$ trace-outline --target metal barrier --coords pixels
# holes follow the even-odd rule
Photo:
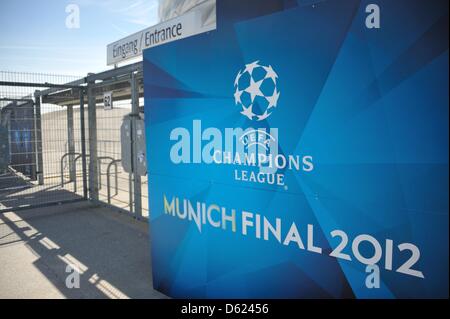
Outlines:
[[[102,187],[102,180],[101,175],[102,177],[102,171],[101,169],[102,165],[102,161],[105,160],[111,160],[112,163],[113,161],[114,163],[115,159],[109,156],[100,156],[102,157],[97,157],[97,164],[99,172],[98,175],[98,179],[99,189],[103,188]],[[117,170],[117,166],[116,164],[116,168]]]
[[[74,166],[76,171],[76,165],[77,161],[81,158],[85,161],[86,161],[86,158],[89,157],[89,154],[85,154],[85,156],[82,155],[84,154],[79,154],[81,155],[76,156],[74,160]],[[74,182],[74,191],[77,192],[77,178],[75,178],[73,182]]]
[[[88,199],[87,192],[80,196],[72,186],[60,187],[60,160],[62,155],[67,152],[73,154],[85,154],[84,107],[85,88],[83,79],[76,77],[42,74],[10,72],[0,71],[0,213],[10,211],[65,203]],[[69,102],[59,103],[63,100],[58,97],[51,102],[47,100],[46,91],[59,92],[64,92],[66,98],[70,98]],[[85,168],[83,164],[83,184],[86,185]]]
[[[127,172],[123,166],[122,145],[120,130],[124,116],[131,114],[135,118],[142,118],[142,109],[139,104],[143,102],[143,90],[142,63],[137,63],[87,77],[88,88],[89,120],[89,175],[91,176],[89,180],[90,198],[95,201],[130,213],[137,218],[141,217],[144,211],[148,212],[148,201],[143,199],[147,192],[142,192],[143,182],[140,175]],[[116,159],[120,158],[122,165],[117,161],[113,166],[117,165],[117,172],[114,177],[116,184],[112,185],[111,175],[108,180],[104,181],[102,163],[96,159],[108,157]],[[103,95],[107,92],[112,92],[112,109],[103,109]],[[107,174],[113,174],[112,167],[108,165]],[[138,156],[132,150],[130,155],[133,160]],[[93,178],[97,175],[101,178]]]
[[[61,184],[61,188],[64,188],[64,159],[68,156],[73,156],[78,155],[78,157],[82,156],[82,154],[80,153],[66,153],[61,157],[60,162],[60,172]],[[74,179],[76,182],[76,168],[72,168],[75,169],[75,179]],[[70,182],[73,182],[73,180],[70,180]],[[75,191],[76,193],[76,188]]]
[[[118,172],[117,163],[121,162],[121,160],[119,158],[118,160],[111,161],[107,167],[107,196],[108,204],[111,204],[111,200],[110,183],[110,169],[112,166],[113,164],[115,167],[115,192],[114,196],[116,196],[118,193]]]
[[[0,73],[0,148],[14,148],[13,157],[0,153],[0,212],[17,207],[23,200],[23,193],[30,197],[30,205],[43,205],[63,202],[67,199],[87,199],[130,212],[137,218],[148,215],[147,186],[147,177],[124,169],[122,163],[120,126],[125,115],[131,114],[131,143],[135,143],[136,133],[136,121],[143,118],[143,91],[142,62],[95,74],[90,74],[83,78],[55,77],[50,76],[42,78],[40,75],[4,72]],[[108,110],[102,107],[103,95],[107,92],[112,92],[113,108]],[[133,171],[138,157],[133,147],[130,155]],[[13,123],[13,129],[8,130],[2,129],[2,122]],[[17,192],[16,202],[10,203],[11,192]],[[67,159],[69,164],[69,184],[65,175]],[[105,186],[102,168],[107,162]],[[82,177],[82,196],[80,192],[80,158]],[[18,193],[19,188],[27,191]],[[23,127],[30,134],[22,132]],[[23,148],[16,150],[16,144]],[[114,173],[114,187],[111,177]],[[35,198],[29,194],[39,194]],[[8,165],[12,160],[14,165]]]
[[[121,160],[106,156],[97,158],[99,170],[99,185],[101,185],[101,179],[102,173],[101,168],[103,160],[111,160],[107,167],[106,173],[107,177],[107,198],[108,204],[111,204],[110,176],[110,171],[113,164],[115,168],[115,192],[114,196],[118,194],[118,168],[117,163],[121,162]],[[83,156],[81,153],[66,153],[61,157],[60,164],[61,186],[63,189],[65,184],[64,179],[64,160],[69,156],[75,156],[74,161],[75,178],[69,181],[74,183],[74,191],[77,192],[77,183],[76,164],[79,159]],[[89,157],[89,154],[86,154],[86,157]]]

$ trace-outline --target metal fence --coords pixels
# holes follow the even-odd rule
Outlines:
[[[88,77],[89,115],[90,145],[89,150],[90,174],[98,176],[89,180],[90,186],[90,199],[103,204],[130,213],[139,218],[148,216],[148,212],[146,178],[126,169],[127,166],[123,157],[123,149],[124,141],[120,129],[124,118],[131,115],[131,123],[143,117],[143,98],[142,64],[133,65],[116,69]],[[104,109],[103,97],[106,92],[111,92],[113,109]],[[131,151],[131,162],[137,158],[136,152]],[[131,142],[134,136],[131,130]]]
[[[71,150],[80,152],[81,148],[79,125],[70,131],[70,138],[68,128],[68,112],[60,106],[54,104],[40,103],[40,97],[35,95],[35,91],[48,88],[77,80],[77,77],[57,75],[8,72],[1,71],[0,76],[0,82],[7,82],[0,86],[0,207],[0,211],[8,209],[59,203],[81,199],[82,193],[76,191],[72,185],[64,189],[60,187],[60,160],[63,155]],[[46,87],[45,83],[53,83]],[[63,165],[68,165],[66,160]]]
[[[62,203],[74,200],[85,199],[132,214],[137,218],[148,217],[148,190],[147,175],[137,171],[136,127],[143,118],[143,93],[142,64],[138,63],[97,74],[90,74],[83,78],[64,76],[0,72],[0,123],[9,129],[0,130],[0,151],[3,143],[8,149],[0,157],[0,212],[20,208]],[[124,141],[120,131],[124,118],[129,118],[131,154],[126,159],[122,158]],[[105,109],[103,100],[105,92],[111,92],[113,109]]]

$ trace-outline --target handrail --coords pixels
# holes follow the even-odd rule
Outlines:
[[[110,183],[110,169],[113,164],[115,167],[115,192],[114,196],[116,196],[118,193],[118,174],[117,163],[121,162],[121,159],[117,159],[119,160],[113,160],[112,163],[111,161],[107,167],[107,196],[108,204],[111,204],[111,200]]]
[[[66,153],[61,157],[60,162],[61,186],[63,189],[64,187],[64,174],[63,176],[64,169],[63,165],[64,159],[68,156],[81,155],[81,153],[71,152],[67,153]]]
[[[115,159],[109,156],[103,156],[101,157],[97,157],[98,175],[98,189],[101,189],[102,185],[101,180],[101,174],[102,176],[101,170],[102,160],[108,160],[115,161]]]
[[[118,194],[118,168],[117,163],[121,162],[121,159],[115,159],[109,156],[97,157],[98,169],[98,186],[101,190],[101,177],[102,173],[101,170],[102,160],[110,160],[110,161],[107,167],[107,185],[108,203],[112,202],[111,201],[110,178],[110,171],[113,164],[115,168],[115,192],[114,196]],[[77,152],[70,152],[64,154],[61,158],[60,162],[61,176],[61,187],[64,188],[64,159],[68,156],[76,156],[74,159],[74,166],[76,171],[76,164],[78,160],[84,155]],[[77,178],[75,178],[73,182],[74,184],[74,192],[77,192]],[[84,156],[88,157],[91,155],[87,154]]]
[[[84,155],[80,154],[76,157],[75,156],[74,162],[74,166],[76,171],[76,166],[77,160],[81,158]],[[76,194],[77,190],[77,178],[75,178],[74,183],[74,191]],[[91,155],[87,154],[84,156],[88,157]]]

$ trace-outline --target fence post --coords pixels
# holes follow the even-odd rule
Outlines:
[[[132,128],[131,132],[132,144],[132,158],[133,184],[134,206],[135,217],[138,219],[142,219],[142,208],[141,185],[141,176],[135,172],[138,165],[138,157],[136,143],[137,129],[136,120],[140,118],[139,113],[139,86],[137,77],[135,72],[132,72],[131,77],[131,101],[132,107],[131,118]]]
[[[80,131],[81,137],[80,135],[81,141],[81,151],[82,163],[83,185],[83,195],[84,199],[88,199],[87,171],[86,170],[87,163],[86,162],[86,150],[85,123],[85,117],[84,110],[85,112],[84,103],[84,93],[85,93],[83,89],[80,89],[80,127],[81,133]]]
[[[35,127],[36,135],[35,133],[36,142],[35,140],[36,158],[36,172],[39,186],[44,184],[44,182],[43,154],[42,153],[43,149],[42,140],[42,134],[41,111],[41,100],[40,91],[36,90],[34,95],[35,97]]]
[[[67,128],[68,128],[67,132],[68,136],[67,135],[68,141],[68,148],[67,152],[72,154],[75,153],[74,131],[74,123],[73,106],[68,104],[67,109]],[[74,163],[74,159],[75,155],[69,155],[69,179],[71,182],[75,181],[76,177],[76,169]]]
[[[98,178],[97,141],[97,132],[96,109],[96,99],[93,82],[88,82],[88,113],[89,147],[89,155],[90,153],[89,162],[89,200],[98,200]]]

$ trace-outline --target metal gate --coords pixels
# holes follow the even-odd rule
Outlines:
[[[109,207],[131,214],[138,219],[148,217],[147,173],[137,169],[139,165],[139,159],[146,162],[146,158],[139,155],[137,143],[139,134],[143,135],[143,86],[142,63],[137,63],[97,74],[91,74],[86,78],[87,84],[89,119],[88,123],[89,129],[89,175],[93,177],[89,179],[90,200]],[[105,96],[111,99],[111,107],[105,107]],[[127,129],[127,133],[123,134],[123,129]]]
[[[0,72],[1,117],[0,144],[0,212],[10,210],[62,203],[79,200],[87,200],[125,212],[130,213],[137,218],[148,217],[148,189],[146,165],[143,102],[143,88],[142,62],[96,74],[92,74],[80,79],[65,77],[39,77],[35,75],[24,76],[18,73]],[[109,107],[105,107],[104,96],[108,97]]]
[[[76,84],[63,84],[77,82],[75,77],[38,74],[7,72],[0,72],[0,212],[65,203],[87,199],[87,174],[85,158],[85,140],[83,103],[79,102],[83,100],[84,88]],[[44,92],[50,94],[52,90],[63,91],[67,95],[73,96],[78,102],[74,104],[60,105],[44,101]]]

